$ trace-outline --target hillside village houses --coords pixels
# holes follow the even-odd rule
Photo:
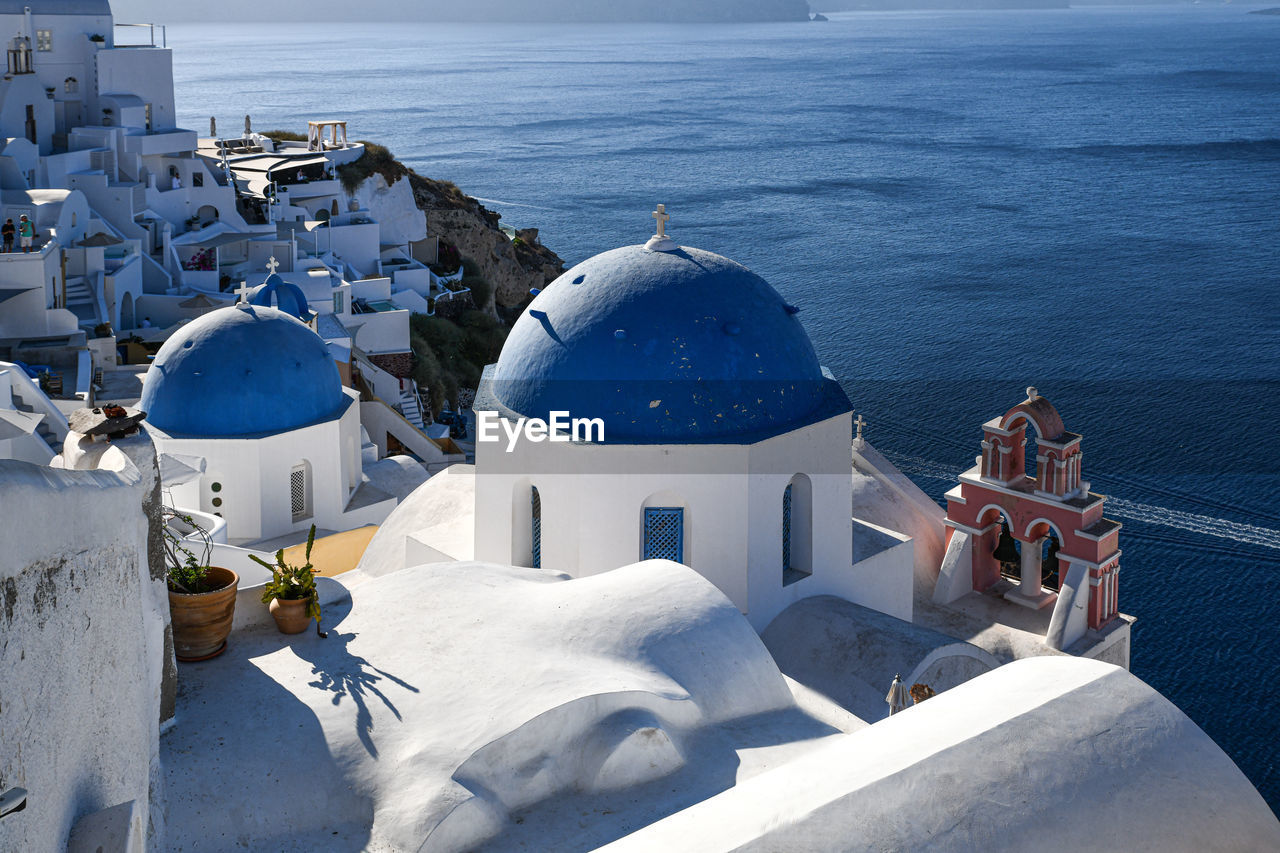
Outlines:
[[[362,155],[341,121],[312,121],[302,141],[277,143],[246,126],[232,137],[177,128],[164,29],[117,28],[106,0],[0,3],[0,27],[14,33],[0,90],[0,196],[4,217],[36,222],[36,252],[0,254],[0,850],[374,850],[575,849],[1089,849],[1278,849],[1280,824],[1234,763],[1183,713],[1128,672],[1132,618],[1119,611],[1119,530],[1082,474],[1080,438],[1036,388],[981,428],[980,455],[939,507],[869,443],[867,422],[817,355],[796,313],[765,280],[723,256],[675,243],[660,206],[653,238],[581,262],[537,293],[476,389],[474,409],[508,425],[565,412],[602,419],[605,434],[574,441],[476,442],[472,455],[426,424],[409,372],[408,317],[458,297],[456,285],[429,270],[434,246],[406,185],[369,180],[350,195],[336,171]],[[212,563],[239,573],[231,635],[210,661],[176,664],[161,542],[168,505],[211,537]],[[318,580],[326,634],[279,635],[260,599],[269,574],[251,559],[300,542],[313,524],[354,557]],[[143,425],[102,440],[83,425],[91,409]],[[130,337],[161,344],[147,364],[130,365]]]
[[[237,293],[262,284],[270,268],[305,293],[317,329],[332,346],[350,385],[353,367],[370,394],[397,413],[381,416],[375,442],[385,453],[388,432],[400,445],[430,453],[420,433],[427,426],[416,387],[408,376],[408,319],[411,312],[434,313],[436,300],[456,298],[461,288],[433,274],[423,261],[434,261],[434,245],[405,185],[372,200],[387,221],[344,192],[334,170],[361,157],[363,145],[348,142],[343,122],[312,122],[307,143],[275,142],[246,128],[234,138],[204,137],[175,125],[170,51],[163,45],[163,28],[115,26],[107,0],[53,0],[37,4],[0,3],[0,26],[11,33],[0,97],[0,200],[4,218],[27,216],[36,224],[35,252],[0,255],[0,358],[48,367],[55,399],[92,401],[95,381],[115,369],[117,347],[132,336],[159,342],[183,323],[237,299]]]

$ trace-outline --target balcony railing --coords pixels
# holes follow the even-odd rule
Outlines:
[[[152,23],[115,23],[114,27],[118,30],[122,28],[129,28],[135,32],[140,29],[146,29],[149,34],[149,42],[127,42],[123,43],[117,38],[114,43],[114,47],[158,47],[167,48],[167,37],[166,26]],[[156,43],[157,29],[161,37],[160,45]]]

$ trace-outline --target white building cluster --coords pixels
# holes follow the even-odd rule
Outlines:
[[[346,387],[342,416],[299,429],[216,430],[207,399],[210,373],[169,406],[201,406],[204,427],[198,433],[168,431],[153,417],[157,443],[187,461],[168,465],[166,482],[184,509],[206,513],[231,543],[261,541],[317,525],[336,530],[380,520],[395,502],[363,473],[391,448],[403,449],[427,463],[445,464],[458,449],[430,419],[410,372],[409,317],[465,293],[454,279],[437,277],[427,266],[437,248],[404,182],[369,181],[358,196],[376,199],[383,221],[343,188],[337,169],[361,157],[363,145],[348,142],[344,122],[311,122],[305,142],[278,142],[252,131],[247,116],[242,134],[204,137],[175,125],[171,51],[164,44],[163,27],[116,24],[107,0],[55,0],[38,4],[0,4],[0,28],[16,34],[7,44],[7,71],[0,85],[0,221],[33,222],[33,248],[0,253],[0,348],[5,393],[0,394],[9,456],[47,464],[66,437],[65,415],[79,406],[136,400],[143,395],[139,382],[156,345],[179,336],[186,344],[227,321],[212,319],[239,300],[280,308],[305,321],[327,346],[326,383],[334,374]],[[234,378],[221,365],[230,407],[247,405],[261,379],[245,368]],[[256,337],[238,342],[257,354],[287,345],[276,335],[285,325],[263,322]],[[304,376],[274,399],[257,398],[260,413],[291,405],[288,396],[307,383]],[[295,445],[291,463],[276,471],[279,443]],[[209,363],[221,363],[226,340],[202,351]],[[146,400],[152,405],[162,384],[176,389],[175,377],[158,377]],[[305,438],[329,429],[343,433],[314,446]],[[277,515],[271,511],[281,493],[295,511]]]
[[[1038,393],[985,428],[1009,454],[1026,451],[1028,426],[1040,433],[1042,471],[974,468],[943,510],[869,444],[846,391],[820,361],[792,306],[759,276],[721,255],[676,244],[660,206],[655,237],[583,261],[537,294],[482,377],[473,408],[502,427],[466,461],[410,424],[416,390],[403,379],[410,313],[427,313],[454,292],[427,268],[432,244],[413,201],[380,200],[383,222],[343,189],[337,169],[361,155],[340,121],[312,122],[303,142],[278,144],[250,129],[232,139],[175,128],[168,49],[119,44],[107,0],[37,3],[33,10],[0,1],[0,24],[14,30],[0,102],[0,187],[5,216],[36,222],[36,251],[0,257],[0,850],[882,850],[1280,850],[1280,823],[1234,763],[1183,713],[1128,672],[1131,617],[1119,613],[1112,570],[1118,531],[1085,481],[1050,476],[1080,443]],[[213,563],[240,572],[232,634],[219,658],[176,665],[160,541],[162,503],[179,508],[213,536]],[[355,568],[318,579],[327,636],[278,634],[261,600],[268,573],[248,558],[297,542],[312,525],[337,533],[377,525]],[[146,414],[143,431],[106,442],[72,429],[65,414],[131,390]],[[143,375],[117,362],[130,336],[162,343]],[[568,425],[558,440],[524,440],[531,422]],[[573,435],[574,419],[601,427]],[[385,456],[393,442],[416,454]]]
[[[0,253],[0,359],[38,364],[57,384],[51,396],[90,402],[129,341],[162,342],[184,323],[237,300],[237,294],[262,284],[270,269],[302,290],[320,331],[350,375],[353,369],[376,397],[409,419],[420,432],[425,426],[417,389],[408,375],[410,312],[434,313],[437,301],[458,298],[463,288],[430,272],[436,245],[404,182],[389,188],[379,177],[370,181],[359,197],[376,199],[382,222],[343,188],[336,169],[361,157],[363,145],[347,142],[345,122],[311,122],[306,142],[278,142],[251,131],[207,138],[175,125],[171,51],[163,45],[163,29],[114,23],[107,0],[51,0],[0,5],[0,27],[15,35],[7,44],[7,72],[0,84],[0,218],[34,223],[34,251]]]

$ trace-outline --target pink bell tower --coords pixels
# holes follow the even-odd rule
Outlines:
[[[1103,517],[1104,496],[1089,492],[1089,483],[1082,479],[1081,435],[1066,431],[1057,409],[1033,388],[1028,388],[1026,400],[983,425],[982,453],[974,466],[960,476],[960,484],[947,493],[947,545],[959,531],[968,537],[973,592],[988,591],[1004,578],[1017,583],[1003,595],[1007,600],[1035,609],[1055,604],[1050,637],[1067,646],[1089,629],[1099,630],[1118,615],[1119,523]],[[1027,426],[1036,432],[1035,474],[1027,473]]]

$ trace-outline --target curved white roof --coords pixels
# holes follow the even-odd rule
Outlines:
[[[497,848],[552,849],[590,836],[597,844],[687,805],[731,784],[751,761],[757,769],[789,750],[808,751],[839,732],[797,710],[785,680],[744,617],[715,587],[689,568],[665,561],[650,561],[574,581],[542,571],[468,562],[421,566],[352,584],[350,601],[325,607],[326,640],[309,633],[284,642],[272,626],[265,634],[234,634],[230,651],[211,666],[184,671],[190,702],[179,706],[180,725],[165,738],[168,847],[202,850],[209,839],[246,838],[256,850],[378,849],[470,850],[502,832]],[[608,796],[615,791],[610,812],[584,833],[578,808],[555,811],[564,799]],[[739,754],[772,743],[766,759]],[[532,808],[546,825],[515,816]],[[216,765],[221,782],[211,790],[208,775]],[[644,785],[663,776],[670,784]]]
[[[1105,663],[1073,657],[1036,657],[1010,663],[639,831],[603,849],[610,851],[904,850],[1075,853],[1082,850],[1199,851],[1280,850],[1280,823],[1244,775],[1211,739],[1169,701],[1125,670]]]

